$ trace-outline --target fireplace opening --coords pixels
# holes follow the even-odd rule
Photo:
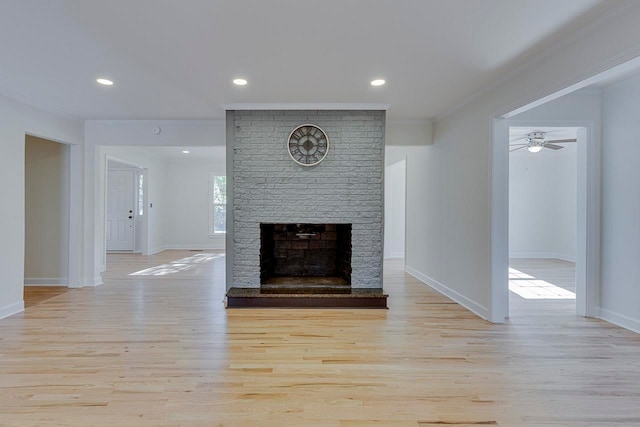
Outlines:
[[[333,292],[349,292],[351,284],[351,224],[281,224],[261,223],[260,228],[260,277],[262,290],[289,288],[294,289],[320,290],[327,289]]]

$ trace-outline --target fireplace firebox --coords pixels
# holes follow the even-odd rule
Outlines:
[[[266,291],[285,288],[314,291],[329,289],[333,292],[349,292],[351,287],[351,224],[316,224],[288,223],[284,224],[262,223],[260,227],[260,270],[261,290]]]

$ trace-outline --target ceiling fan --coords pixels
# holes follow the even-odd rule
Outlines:
[[[531,152],[534,153],[540,152],[544,148],[548,148],[554,150],[558,150],[564,148],[563,146],[555,144],[564,143],[574,143],[578,140],[574,138],[570,139],[564,139],[546,140],[546,132],[540,131],[534,131],[525,135],[521,138],[527,141],[526,143],[518,144],[510,144],[510,147],[518,147],[508,150],[511,152],[526,148]]]

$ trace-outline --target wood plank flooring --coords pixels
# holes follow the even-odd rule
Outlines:
[[[169,251],[148,258],[137,255],[110,255],[104,285],[65,293],[0,322],[0,426],[222,426],[415,427],[496,425],[501,426],[570,426],[608,427],[640,425],[640,336],[602,321],[580,318],[570,313],[548,316],[538,311],[513,317],[508,325],[491,325],[405,274],[397,260],[385,265],[385,291],[389,293],[389,310],[321,309],[224,309],[224,255],[204,252]]]
[[[510,259],[510,277],[509,286],[512,290],[509,295],[510,301],[510,318],[517,323],[530,322],[544,322],[539,318],[543,316],[556,318],[551,324],[570,321],[575,316],[576,310],[575,294],[576,290],[575,281],[575,263],[556,259]],[[514,292],[514,285],[520,294]]]
[[[74,291],[66,286],[25,286],[23,296],[25,308],[28,308],[42,303],[50,299],[67,292],[71,292]]]

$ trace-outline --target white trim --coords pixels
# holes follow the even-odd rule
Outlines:
[[[154,248],[150,249],[148,255],[153,255],[158,253],[169,249],[167,245],[161,245],[161,246]]]
[[[91,288],[93,287],[102,285],[102,276],[98,275],[95,277],[94,277],[92,282],[85,283],[82,287],[87,287]]]
[[[223,239],[217,244],[184,244],[174,245],[172,244],[166,245],[166,250],[225,250],[225,239]]]
[[[68,277],[41,278],[32,278],[24,277],[24,286],[68,286],[69,282]]]
[[[507,152],[509,127],[541,127],[545,126],[578,128],[578,140],[585,142],[578,145],[577,173],[576,264],[576,313],[581,316],[593,317],[598,305],[600,254],[600,181],[601,177],[600,160],[600,140],[595,131],[596,124],[588,120],[524,120],[495,118],[494,123],[492,178],[496,182],[498,176],[504,177],[505,183],[494,182],[492,189],[492,280],[498,280],[492,288],[492,301],[497,300],[499,305],[506,307],[505,314],[508,318],[508,268],[502,264],[507,261],[503,252],[508,251],[508,183],[509,157]],[[495,316],[500,307],[492,308],[492,312]],[[499,293],[503,295],[503,301],[498,300]],[[500,278],[503,267],[505,276]]]
[[[508,148],[509,142],[509,128],[506,119],[497,118],[493,119],[493,135],[492,144],[490,148],[488,161],[491,172],[489,185],[490,203],[490,266],[491,270],[490,281],[490,315],[489,320],[495,323],[504,323],[509,314],[509,301],[508,280],[509,256],[508,252],[509,230],[509,156]]]
[[[402,259],[404,258],[404,254],[402,253],[393,253],[386,257],[384,258],[387,259]]]
[[[63,118],[72,120],[80,123],[83,119],[79,116],[66,111],[59,105],[49,105],[43,106],[41,101],[36,101],[25,95],[21,94],[0,85],[0,95],[1,95],[10,99],[24,104],[39,111],[50,113]],[[45,136],[41,138],[55,140]],[[31,133],[28,133],[33,136],[38,136]]]
[[[228,111],[235,110],[389,110],[390,105],[388,104],[362,103],[235,103],[223,105],[223,108]]]
[[[596,310],[597,314],[596,317],[600,319],[634,332],[640,334],[640,320],[636,319],[604,309],[600,307]]]
[[[566,95],[571,94],[577,91],[583,91],[587,87],[618,75],[623,75],[630,70],[635,70],[640,64],[640,56],[632,54],[626,61],[600,71],[588,76],[584,76],[580,79],[577,74],[573,81],[579,79],[577,83],[564,87],[545,96],[506,113],[503,117],[507,118],[511,117]],[[578,75],[582,76],[582,70]]]
[[[68,286],[71,288],[93,287],[99,286],[103,284],[102,277],[99,275],[92,278],[94,279],[89,279],[83,283],[78,286]]]
[[[430,277],[409,266],[405,265],[405,272],[409,274],[418,280],[474,313],[487,321],[489,318],[489,310],[485,307],[469,299],[463,295]]]
[[[7,306],[0,308],[0,319],[3,319],[10,316],[24,311],[24,300],[23,302],[22,300],[15,303],[7,305]]]
[[[532,253],[523,252],[521,253],[510,253],[508,258],[519,259],[525,259],[529,258],[538,259],[556,259],[571,262],[576,262],[576,257],[557,253],[538,253],[530,252]]]

